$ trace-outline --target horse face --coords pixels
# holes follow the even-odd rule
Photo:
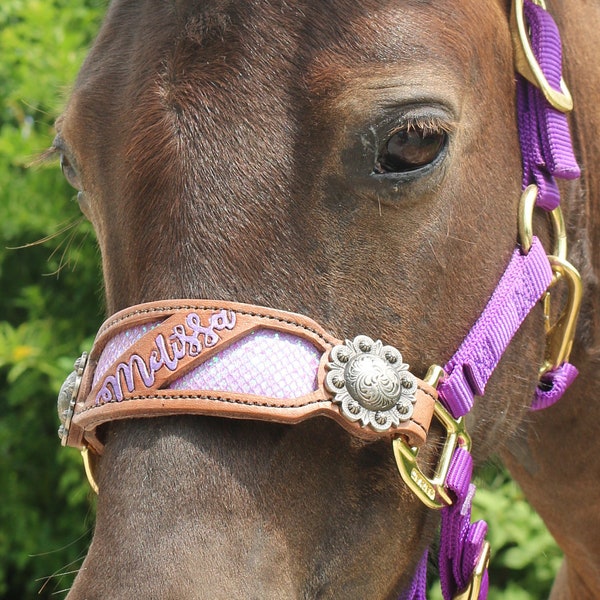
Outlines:
[[[161,2],[128,3],[116,0],[82,70],[58,131],[57,144],[77,176],[83,210],[95,226],[101,248],[109,313],[138,302],[181,297],[235,300],[308,314],[340,338],[363,333],[397,346],[420,376],[430,363],[447,361],[474,322],[496,284],[515,245],[520,178],[512,55],[505,2],[390,2],[306,1],[297,3]],[[354,441],[332,423],[319,420],[293,427],[192,418],[111,424],[101,465],[97,533],[89,556],[102,555],[106,570],[98,574],[90,557],[71,594],[74,599],[96,590],[120,598],[158,594],[157,565],[164,569],[165,553],[176,553],[182,570],[168,569],[175,597],[216,597],[206,590],[228,590],[224,597],[257,592],[263,597],[388,597],[403,589],[437,521],[410,496],[395,473],[389,445]],[[533,337],[526,356],[507,353],[501,373],[491,381],[485,408],[477,407],[476,447],[483,455],[516,425],[522,408],[510,405],[512,397],[530,397],[543,340],[527,325],[520,335]],[[114,544],[113,534],[135,513],[136,528]],[[436,459],[436,431],[422,459]]]

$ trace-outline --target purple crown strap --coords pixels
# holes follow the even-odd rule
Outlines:
[[[453,416],[457,418],[468,413],[472,407],[475,395],[483,395],[488,380],[500,360],[510,341],[526,317],[539,300],[550,284],[552,277],[552,271],[544,250],[538,239],[534,237],[530,251],[526,256],[516,249],[508,266],[491,298],[480,317],[466,337],[458,350],[445,367],[446,376],[438,387],[440,399]]]
[[[523,189],[532,183],[538,184],[538,206],[550,211],[559,205],[560,197],[555,178],[572,179],[579,177],[580,170],[573,153],[572,142],[566,115],[551,106],[537,87],[529,84],[519,75],[517,90],[518,113],[521,148],[523,160]],[[551,87],[559,92],[561,88],[562,66],[562,51],[560,35],[552,16],[545,10],[529,0],[525,0],[524,12],[530,28],[531,45],[539,65]]]

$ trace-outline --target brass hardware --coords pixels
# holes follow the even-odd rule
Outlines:
[[[77,399],[87,360],[88,355],[85,351],[74,363],[73,370],[66,379],[60,389],[57,401],[57,407],[59,419],[61,424],[59,428],[58,433],[62,446],[66,446],[69,435],[69,431],[74,413]]]
[[[554,273],[559,275],[561,279],[567,281],[568,295],[564,309],[555,324],[550,323],[550,295],[548,291],[544,298],[544,312],[546,323],[546,349],[545,360],[540,370],[541,376],[556,368],[569,359],[570,353],[572,349],[583,292],[583,287],[580,275],[573,265],[564,259],[552,255],[548,257]]]
[[[567,237],[565,224],[561,209],[558,207],[550,212],[552,222],[554,247],[553,252],[548,258],[553,272],[551,286],[555,285],[559,280],[566,280],[568,287],[568,295],[565,307],[555,324],[551,324],[551,307],[550,292],[546,292],[543,300],[547,339],[545,359],[540,371],[541,376],[556,368],[568,359],[572,348],[578,316],[581,304],[583,289],[580,275],[573,265],[567,260]],[[537,185],[530,185],[524,191],[521,198],[518,227],[520,243],[525,254],[529,253],[533,237],[533,212],[537,196]]]
[[[490,558],[490,546],[489,542],[485,541],[479,558],[474,570],[471,579],[465,589],[457,593],[453,598],[453,600],[478,600],[482,584],[483,576],[489,564]]]
[[[447,435],[433,478],[427,477],[420,468],[417,462],[419,450],[415,447],[411,447],[400,437],[393,440],[393,451],[400,474],[407,485],[428,508],[439,509],[452,504],[452,499],[445,488],[445,483],[452,457],[457,446],[461,446],[469,452],[471,447],[471,439],[465,428],[463,418],[454,419],[439,401],[435,402],[434,415],[445,428]],[[426,377],[426,381],[431,373],[439,381],[443,370],[437,366],[434,370],[430,369]]]
[[[518,226],[518,232],[519,242],[525,255],[529,253],[532,244],[533,236],[533,212],[537,198],[538,189],[536,184],[531,184],[523,192],[520,200]]]
[[[543,72],[534,54],[530,41],[524,15],[524,0],[513,0],[511,12],[511,34],[515,56],[515,70],[532,84],[539,88],[550,105],[561,112],[566,113],[573,109],[573,102],[572,97],[563,79],[561,78],[560,91],[556,90],[551,86]],[[533,0],[545,10],[545,4],[539,0]]]
[[[445,375],[443,368],[438,365],[434,364],[429,367],[429,368],[425,376],[424,381],[428,384],[437,389],[438,384],[442,380]]]
[[[532,184],[523,191],[520,202],[518,225],[518,231],[519,241],[524,254],[528,254],[532,244],[533,238],[533,213],[537,199],[538,189],[536,185]],[[552,222],[554,250],[553,248],[553,255],[557,257],[562,261],[566,261],[567,251],[567,238],[566,229],[562,212],[561,207],[557,207],[549,212]],[[554,283],[558,280],[559,274],[555,273]]]
[[[87,477],[89,483],[93,491],[97,494],[99,493],[99,489],[93,473],[92,465],[92,461],[88,447],[86,445],[81,451],[85,473]]]

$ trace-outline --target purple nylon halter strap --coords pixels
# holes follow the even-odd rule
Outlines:
[[[439,574],[444,599],[449,600],[468,586],[483,551],[488,525],[483,521],[471,522],[471,504],[476,488],[471,482],[473,467],[471,453],[459,447],[454,454],[447,479],[447,488],[454,498],[453,505],[442,511],[442,534],[440,539],[439,560]],[[410,586],[400,597],[399,600],[420,600],[425,599],[428,552],[426,551],[420,561]],[[487,597],[488,585],[487,568],[483,575],[478,598],[482,600]]]
[[[475,395],[483,395],[488,380],[500,360],[512,338],[530,311],[538,302],[547,289],[552,279],[552,270],[544,250],[538,239],[534,238],[530,251],[525,256],[517,247],[502,278],[483,312],[455,354],[445,366],[446,376],[438,387],[439,396],[445,406],[455,418],[463,416],[471,410]]]
[[[549,211],[559,206],[560,196],[556,178],[571,180],[580,176],[580,170],[574,155],[571,136],[566,115],[550,105],[538,88],[530,84],[522,77],[518,75],[517,88],[518,116],[523,163],[523,189],[534,182],[538,187],[537,206]],[[556,90],[560,90],[562,73],[562,46],[559,31],[551,15],[545,10],[529,0],[525,0],[524,13],[530,28],[530,39],[533,52],[550,85]],[[579,373],[572,364],[566,362],[544,376],[532,402],[531,409],[538,410],[546,408],[557,402]]]
[[[538,185],[538,196],[537,205],[546,210],[552,210],[560,204],[560,195],[555,177],[569,180],[580,177],[580,170],[573,153],[572,142],[566,115],[551,106],[538,88],[528,83],[523,77],[519,76],[517,88],[518,118],[523,164],[523,189],[532,183]],[[530,29],[531,47],[548,82],[555,90],[560,91],[562,72],[562,45],[558,29],[551,15],[544,9],[529,0],[525,0],[524,13]]]
[[[446,483],[448,489],[455,497],[454,503],[442,511],[442,535],[440,541],[439,569],[443,596],[448,599],[467,587],[481,555],[487,531],[487,524],[483,521],[471,522],[471,504],[476,488],[471,482],[473,467],[471,453],[459,447],[454,454]],[[487,569],[480,590],[479,598],[485,598],[487,594]]]
[[[488,380],[520,325],[547,289],[552,279],[552,270],[541,243],[535,238],[527,255],[516,249],[502,278],[480,317],[455,354],[445,366],[446,376],[438,386],[439,399],[456,419],[471,411],[475,395],[483,395]],[[452,505],[442,509],[439,560],[439,574],[444,599],[449,600],[468,586],[481,555],[488,525],[482,520],[471,524],[471,504],[476,488],[471,482],[473,463],[471,454],[459,446],[454,453],[445,486],[455,499]],[[400,596],[400,600],[422,600],[426,598],[427,551],[421,559],[408,589]],[[488,577],[487,567],[484,572],[478,598],[482,600],[487,597]]]
[[[535,240],[527,256],[517,248],[498,286],[480,317],[444,370],[447,375],[438,386],[439,398],[456,419],[472,410],[474,395],[483,395],[488,380],[512,338],[527,315],[549,286],[552,278],[552,270],[540,242]],[[572,179],[579,177],[580,171],[574,156],[571,137],[566,116],[548,103],[540,90],[519,75],[517,83],[518,122],[523,162],[523,189],[534,182],[538,187],[537,205],[548,211],[560,205],[560,194],[555,178]],[[459,446],[454,453],[446,485],[455,502],[442,510],[439,567],[443,598],[450,600],[468,585],[481,553],[487,526],[484,522],[470,523],[471,501],[476,487],[471,484],[472,462],[471,454]],[[530,0],[524,0],[524,13],[530,29],[530,40],[533,52],[547,80],[554,89],[560,90],[562,73],[562,45],[557,26],[548,12]],[[532,411],[546,408],[558,400],[577,376],[577,369],[567,361],[542,377],[531,406]],[[427,551],[419,562],[411,584],[399,600],[423,600],[426,596]],[[487,597],[488,577],[485,569],[478,598],[483,600]]]

